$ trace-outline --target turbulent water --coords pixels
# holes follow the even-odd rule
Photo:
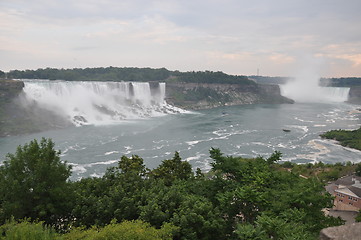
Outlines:
[[[327,89],[338,90],[324,94],[333,97],[327,101],[320,101],[306,102],[299,101],[294,104],[270,105],[248,105],[218,108],[188,113],[167,114],[166,110],[153,110],[162,114],[141,115],[136,117],[119,119],[115,125],[113,119],[108,120],[113,124],[92,124],[58,130],[49,131],[25,136],[0,138],[0,159],[4,159],[7,152],[13,153],[18,145],[26,143],[35,138],[39,139],[43,136],[54,140],[57,149],[61,150],[61,159],[66,161],[73,165],[73,180],[88,176],[101,176],[105,171],[107,167],[114,166],[123,154],[129,156],[135,154],[144,158],[147,167],[152,168],[157,167],[162,160],[172,158],[175,151],[179,151],[182,158],[191,163],[194,168],[198,167],[207,171],[210,167],[209,148],[218,146],[224,154],[248,157],[262,156],[267,157],[275,150],[283,152],[283,159],[299,163],[320,161],[332,163],[349,161],[358,162],[361,158],[361,152],[356,150],[342,147],[333,141],[320,139],[319,134],[332,129],[354,129],[360,126],[360,113],[356,110],[359,106],[343,103],[342,96],[347,89]],[[41,99],[45,102],[55,102],[66,103],[69,96],[50,99],[40,94],[48,94],[47,91],[58,92],[51,87],[39,84],[30,91],[34,93],[32,100]],[[147,102],[151,105],[151,109],[158,109],[159,104],[165,106],[164,93],[149,93],[147,89],[148,97],[140,100],[136,96],[138,92],[128,96],[128,101]],[[80,107],[89,103],[73,103],[72,107],[67,108],[69,119],[80,113],[88,122],[93,121],[99,123],[93,116]],[[105,91],[103,85],[93,86],[90,82],[85,91],[94,93],[94,99],[98,92]],[[92,101],[91,112],[99,109],[93,105],[100,105],[103,100],[94,100],[92,96],[88,101]],[[120,111],[121,107],[110,108],[105,102],[102,106],[115,111]],[[110,95],[108,99],[126,99],[127,97]],[[71,91],[75,91],[77,83],[73,83]],[[37,86],[48,90],[36,90]],[[95,114],[107,114],[101,111]],[[283,129],[291,130],[286,133]],[[74,98],[78,95],[73,93]]]

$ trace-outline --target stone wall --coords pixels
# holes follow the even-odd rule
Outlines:
[[[335,227],[331,227],[321,230],[319,239],[322,240],[357,240],[361,239],[361,223],[354,223],[352,224]]]

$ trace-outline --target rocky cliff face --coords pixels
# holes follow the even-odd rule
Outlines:
[[[24,83],[20,81],[9,80],[5,79],[0,79],[0,137],[7,136],[14,129],[16,125],[16,121],[15,116],[11,115],[11,111],[13,111],[18,108],[14,102],[21,92],[24,86]]]
[[[17,81],[4,79],[0,79],[0,104],[7,102],[9,102],[20,94],[24,86],[24,83],[21,81]]]
[[[256,84],[252,85],[230,84],[218,84],[196,83],[167,83],[166,88],[167,98],[167,102],[173,105],[186,109],[204,109],[222,106],[240,105],[247,104],[252,104],[269,103],[273,104],[286,103],[293,103],[293,100],[281,96],[279,85],[262,85]]]
[[[0,137],[38,132],[55,128],[59,128],[69,126],[67,123],[51,112],[40,108],[35,104],[25,107],[21,103],[24,97],[22,90],[24,86],[24,83],[20,81],[8,80],[0,79]]]
[[[348,102],[357,104],[361,104],[361,86],[352,86],[350,89],[349,93]]]

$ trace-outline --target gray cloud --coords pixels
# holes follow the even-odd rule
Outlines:
[[[0,61],[2,69],[27,68],[25,58],[20,60],[22,52],[35,59],[33,67],[45,67],[49,64],[61,67],[71,67],[72,62],[67,63],[67,59],[76,59],[85,66],[102,65],[151,65],[155,67],[167,67],[183,70],[220,70],[238,74],[253,74],[259,65],[266,66],[264,74],[275,75],[284,75],[300,54],[305,52],[317,58],[323,58],[331,70],[334,63],[342,63],[342,68],[338,68],[340,75],[354,74],[361,75],[361,44],[361,13],[361,0],[351,0],[344,2],[337,0],[318,0],[314,1],[288,0],[257,0],[253,1],[227,0],[124,0],[120,1],[114,0],[61,0],[0,1],[0,16],[3,20],[0,24],[0,50],[6,53],[4,57],[13,61]],[[87,57],[88,55],[95,56],[97,60]]]

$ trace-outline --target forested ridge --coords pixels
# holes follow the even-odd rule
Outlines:
[[[359,77],[344,77],[342,78],[321,78],[320,81],[320,85],[323,86],[341,87],[345,87],[360,86],[361,84],[361,78]]]
[[[254,85],[255,83],[244,76],[229,75],[222,72],[204,71],[193,71],[189,72],[171,71],[164,68],[154,69],[155,68],[115,67],[100,67],[96,68],[85,68],[63,69],[49,68],[33,70],[13,70],[7,73],[7,78],[20,79],[43,79],[56,80],[79,81],[141,81],[145,82],[152,81],[171,81],[186,82],[209,83],[248,84]]]
[[[111,67],[77,68],[68,69],[48,68],[40,68],[36,70],[11,70],[6,73],[0,70],[0,78],[4,78],[5,76],[10,79],[43,79],[56,80],[79,81],[153,81],[170,81],[187,82],[210,83],[246,84],[255,84],[255,82],[265,84],[284,84],[293,78],[289,77],[247,76],[230,75],[219,71],[190,71],[188,72],[172,71],[165,68],[157,68],[117,67]],[[320,78],[319,83],[322,86],[344,87],[361,86],[361,78],[357,77],[343,77],[341,78]],[[250,81],[249,79],[253,79],[255,81]]]
[[[44,239],[136,239],[201,239],[317,239],[320,229],[341,224],[342,220],[325,216],[321,209],[332,206],[332,198],[324,189],[324,184],[316,177],[302,178],[298,172],[277,163],[281,158],[281,153],[276,152],[267,158],[259,157],[250,159],[234,156],[226,156],[218,149],[210,149],[211,171],[203,174],[199,169],[194,173],[190,164],[182,159],[177,151],[171,159],[164,160],[156,169],[147,169],[141,157],[134,155],[130,157],[122,156],[115,167],[108,168],[103,177],[97,178],[86,178],[73,182],[67,180],[71,174],[71,166],[61,160],[59,151],[54,150],[54,143],[49,139],[43,139],[39,142],[35,140],[23,146],[19,146],[14,154],[9,154],[0,169],[0,216],[2,237],[9,240],[15,234],[28,236],[27,239],[42,239],[35,236],[48,236]]]

